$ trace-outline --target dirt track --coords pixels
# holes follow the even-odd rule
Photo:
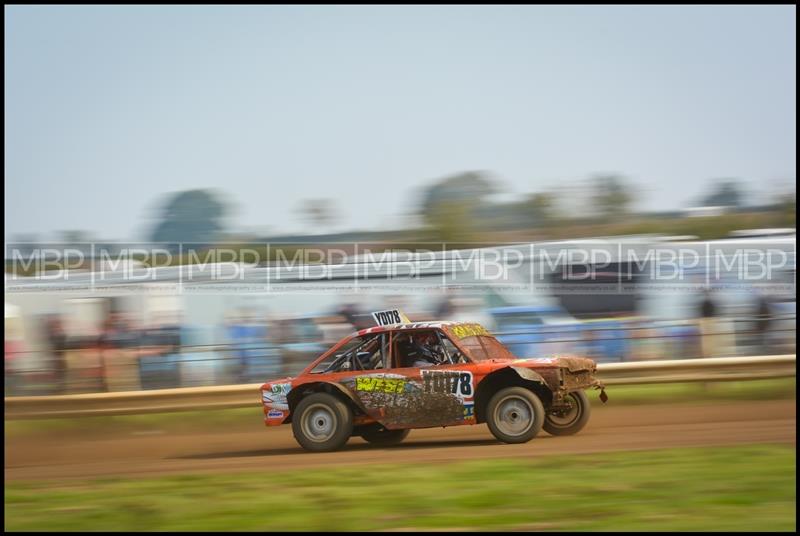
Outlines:
[[[102,439],[53,436],[47,440],[6,438],[5,480],[116,476],[152,476],[170,473],[261,471],[289,468],[371,463],[391,463],[395,461],[431,462],[502,457],[534,457],[557,454],[650,449],[654,448],[771,442],[796,443],[796,400],[724,403],[606,407],[594,408],[591,420],[583,432],[571,437],[553,437],[544,432],[526,445],[506,445],[495,441],[485,425],[412,431],[405,443],[393,448],[374,448],[359,438],[352,439],[342,451],[322,454],[305,453],[294,441],[290,426],[266,429],[255,415],[252,429],[173,434],[156,431]]]

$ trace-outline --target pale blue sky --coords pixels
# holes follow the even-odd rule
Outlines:
[[[5,238],[27,231],[46,236],[60,229],[86,229],[105,239],[143,239],[150,228],[154,204],[165,192],[202,187],[223,188],[238,207],[233,226],[267,226],[275,232],[303,230],[294,209],[303,197],[334,197],[345,216],[339,229],[381,229],[397,225],[414,203],[414,189],[438,177],[465,170],[490,170],[514,193],[535,192],[601,172],[623,172],[641,187],[640,207],[652,210],[687,206],[714,177],[741,177],[756,189],[796,177],[796,10],[795,6],[749,7],[544,7],[538,6],[250,7],[5,7]]]

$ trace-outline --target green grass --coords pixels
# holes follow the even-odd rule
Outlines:
[[[788,378],[746,381],[698,382],[621,386],[610,386],[605,390],[609,396],[608,404],[622,404],[626,405],[660,403],[692,403],[698,401],[723,401],[791,399],[796,398],[796,377]],[[595,391],[590,391],[590,398],[593,404],[601,404]]]
[[[94,434],[106,436],[117,433],[126,434],[139,431],[159,430],[171,432],[189,432],[201,429],[214,429],[223,424],[228,429],[240,429],[245,430],[261,425],[262,414],[259,405],[252,408],[119,416],[10,421],[5,421],[5,433],[7,437],[68,434],[75,433],[85,436]],[[653,385],[609,387],[606,391],[609,396],[608,406],[661,403],[693,403],[699,401],[718,401],[792,399],[796,396],[796,378],[732,382],[660,384]],[[589,397],[594,405],[601,405],[598,391],[589,391]]]
[[[73,483],[5,483],[5,530],[142,530],[213,530],[230,531],[431,529],[614,530],[635,531],[676,530],[725,531],[796,530],[795,449],[791,444],[738,447],[678,449],[544,458],[540,460],[498,460],[430,464],[372,465],[333,469],[278,470],[267,465],[257,474],[167,477],[142,479],[106,479]]]

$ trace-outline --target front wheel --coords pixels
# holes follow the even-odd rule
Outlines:
[[[334,396],[327,393],[313,393],[302,399],[297,405],[293,413],[292,426],[295,438],[302,447],[310,451],[321,452],[338,450],[347,442],[351,435],[353,427],[353,415],[351,409],[343,402]]]
[[[486,414],[486,422],[493,435],[499,440],[506,443],[525,443],[534,438],[542,428],[545,418],[545,410],[540,400],[534,392],[522,387],[509,387],[499,390],[489,401]]]
[[[552,411],[547,414],[544,426],[545,431],[555,436],[571,435],[575,434],[585,427],[589,419],[591,406],[589,402],[588,397],[584,391],[576,391],[568,394],[565,400],[570,407]]]
[[[404,440],[408,435],[410,431],[409,429],[390,430],[378,424],[366,427],[359,435],[366,441],[374,445],[387,446],[398,444]]]

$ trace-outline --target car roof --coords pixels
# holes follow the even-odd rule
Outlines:
[[[375,326],[363,329],[351,334],[350,336],[361,336],[368,334],[379,333],[389,331],[398,331],[418,329],[434,329],[462,325],[476,324],[477,322],[443,321],[432,321],[430,322],[415,322],[392,324],[381,326]]]

